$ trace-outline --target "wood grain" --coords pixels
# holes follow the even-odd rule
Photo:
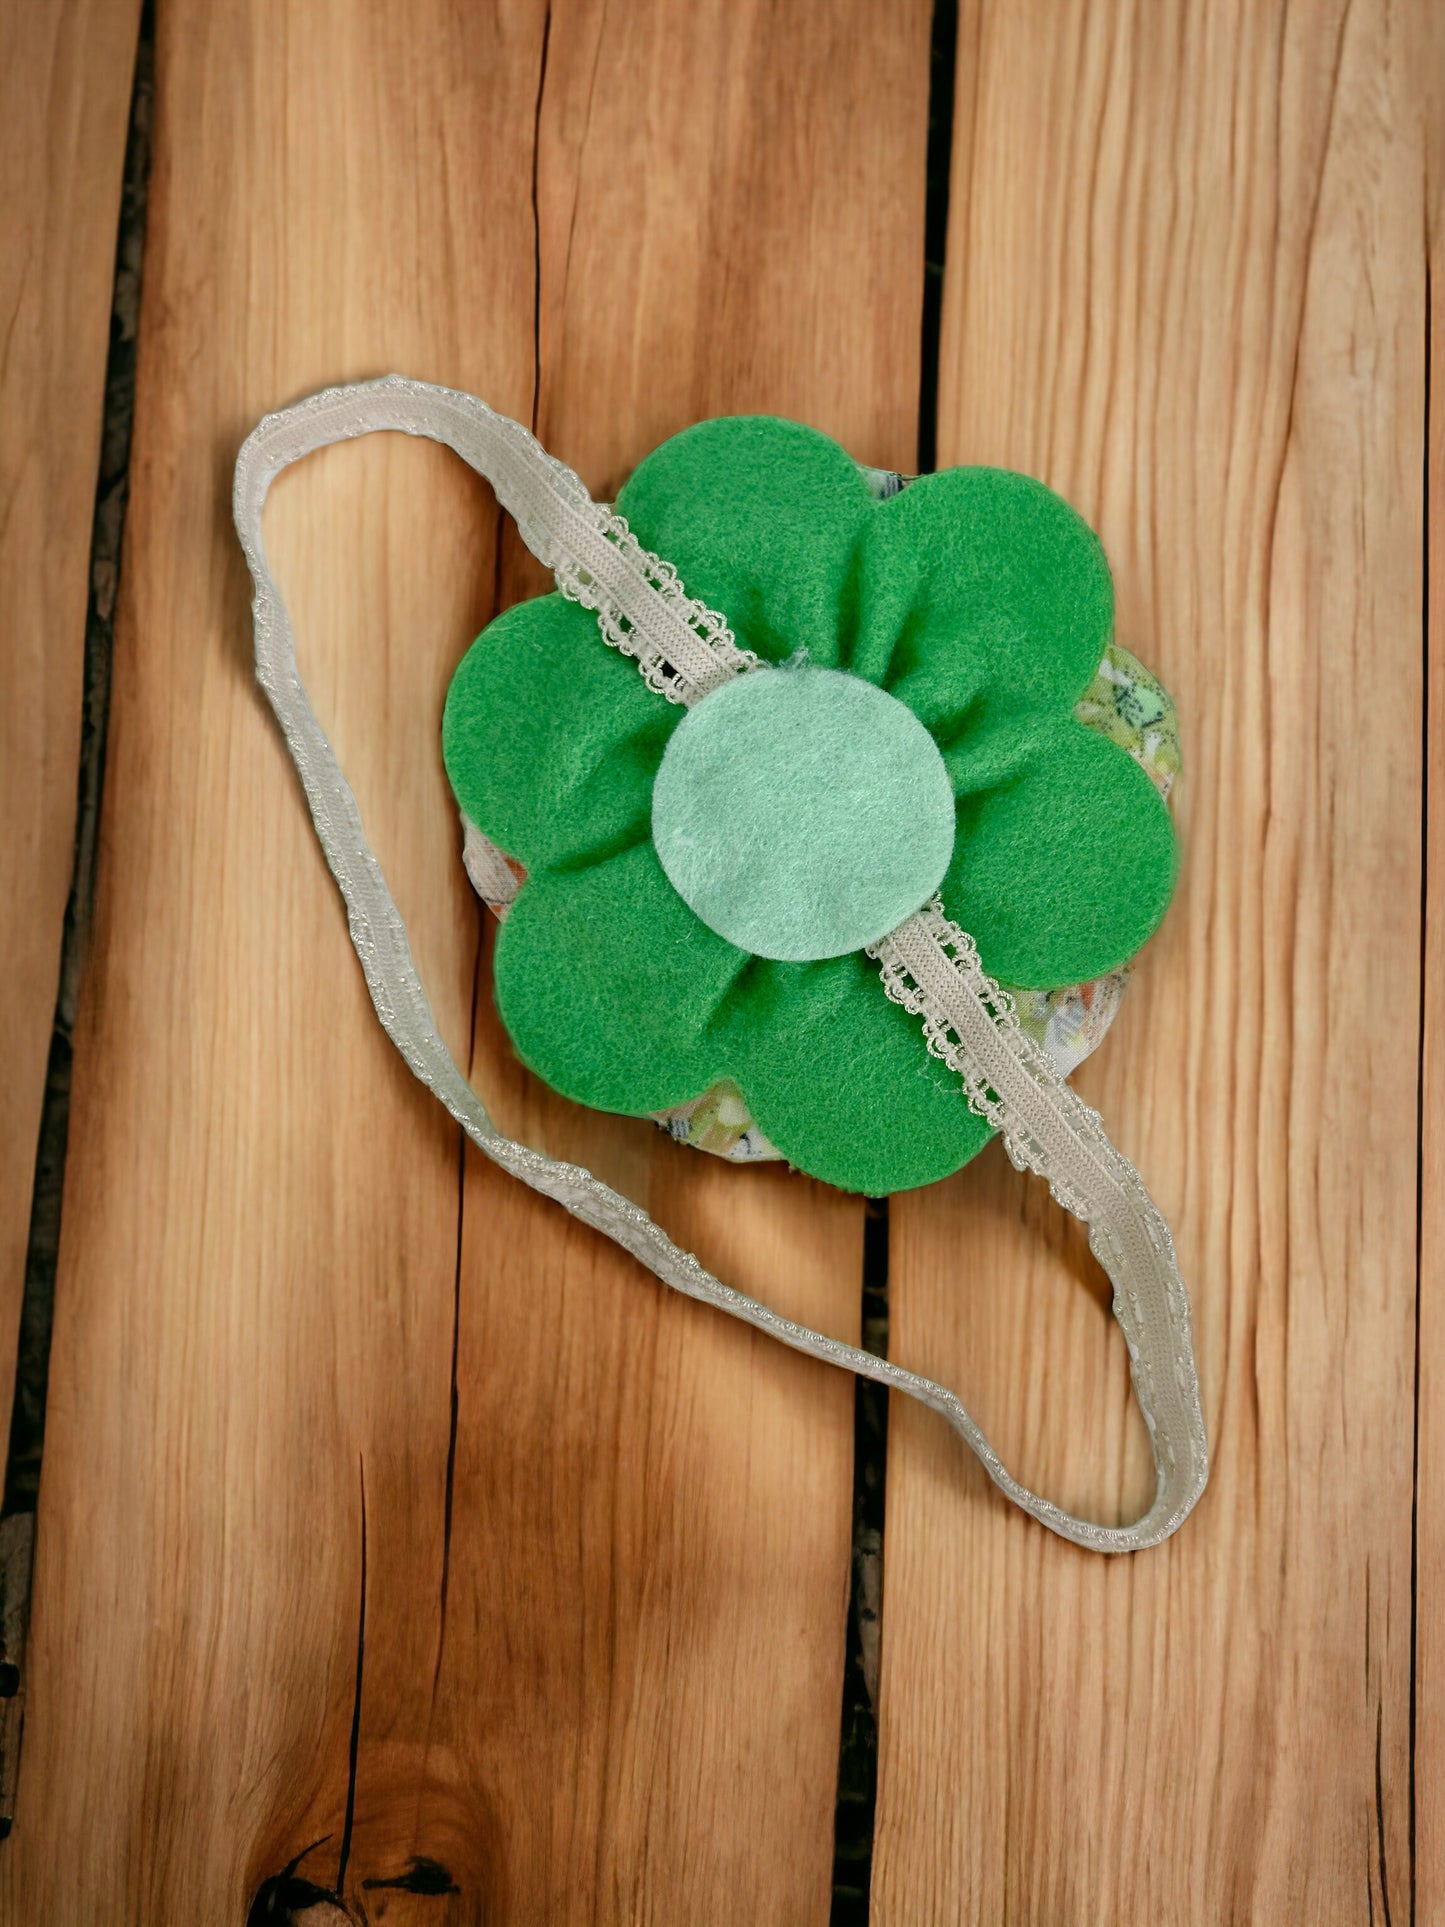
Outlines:
[[[0,1355],[0,1411],[9,1412],[39,1122],[55,1010],[62,930],[74,839],[86,607],[117,224],[139,0],[78,0],[77,5],[0,8],[0,460],[0,820],[0,984]]]
[[[288,1911],[423,1920],[822,1920],[827,1914],[851,1504],[852,1386],[668,1295],[612,1249],[471,1158],[376,1027],[283,747],[249,677],[248,586],[227,517],[230,463],[259,412],[327,381],[397,367],[464,386],[528,420],[602,492],[652,440],[709,408],[778,407],[844,434],[862,457],[906,462],[915,429],[927,8],[840,7],[823,35],[770,8],[518,4],[498,11],[168,0],[159,17],[157,122],[130,521],[118,634],[95,948],[80,1030],[38,1556],[30,1702],[16,1831],[0,1869],[5,1920],[283,1919]],[[462,646],[503,597],[535,585],[483,489],[441,451],[391,440],[329,452],[277,484],[266,535],[295,617],[304,671],[403,910],[440,1025],[506,1123],[622,1182],[734,1282],[850,1336],[858,1325],[859,1207],[778,1173],[723,1169],[637,1125],[570,1112],[523,1078],[498,1039],[436,742],[442,692]]]
[[[633,1267],[469,1155],[464,1213],[457,1518],[487,1516],[487,1531],[453,1538],[451,1611],[506,1629],[507,1668],[476,1638],[447,1642],[436,1729],[465,1785],[506,1788],[499,1829],[510,1846],[485,1891],[499,1918],[796,1922],[828,1918],[851,1511],[852,1385],[642,1280]],[[709,413],[775,411],[818,423],[867,460],[907,464],[916,438],[928,9],[836,6],[812,28],[764,6],[647,4],[616,13],[596,4],[553,7],[538,125],[539,433],[607,495],[656,441]],[[737,1170],[667,1142],[647,1125],[591,1119],[518,1074],[498,1039],[483,990],[477,1067],[510,1129],[609,1175],[731,1283],[840,1336],[858,1337],[861,1272],[860,1203],[777,1170]],[[508,537],[507,599],[536,579]],[[639,117],[636,76],[667,76]],[[880,266],[877,282],[856,280],[858,250]]]
[[[1003,462],[1049,479],[1100,528],[1117,574],[1120,636],[1157,665],[1178,698],[1186,736],[1181,892],[1105,1052],[1080,1080],[1173,1223],[1192,1294],[1215,1470],[1200,1512],[1165,1549],[1114,1565],[1074,1551],[1007,1512],[928,1416],[895,1407],[890,1440],[875,1916],[880,1922],[1399,1921],[1411,1914],[1410,1706],[1417,1043],[1420,955],[1421,462],[1426,301],[1421,7],[1138,4],[992,5],[963,8],[940,402],[939,460]],[[1102,1282],[1049,1203],[992,1154],[957,1180],[894,1204],[891,1355],[960,1386],[1015,1468],[1071,1504],[1119,1518],[1147,1495],[1147,1460]]]
[[[1426,871],[1422,1001],[1420,1234],[1417,1350],[1416,1663],[1415,1668],[1416,1918],[1427,1927],[1445,1919],[1445,1617],[1438,1606],[1445,1593],[1445,1238],[1445,927],[1445,544],[1445,266],[1445,22],[1433,12],[1424,49],[1426,88],[1426,172],[1430,294],[1427,417],[1425,816]]]

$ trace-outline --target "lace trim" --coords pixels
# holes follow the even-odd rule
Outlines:
[[[1091,1248],[1114,1284],[1113,1310],[1128,1344],[1136,1394],[1154,1446],[1161,1484],[1152,1512],[1178,1524],[1196,1502],[1207,1478],[1208,1452],[1192,1344],[1190,1309],[1169,1229],[1133,1165],[1110,1142],[1099,1115],[1068,1087],[1047,1052],[1023,1030],[1011,997],[984,970],[973,938],[947,917],[937,897],[867,952],[880,963],[885,993],[921,1020],[928,1050],[958,1075],[971,1108],[997,1130],[1015,1167],[1043,1177],[1057,1203],[1088,1224]]]
[[[707,658],[692,646],[680,651],[675,628],[670,637],[656,633],[656,625],[640,623],[582,566],[560,558],[553,571],[561,594],[597,614],[601,636],[610,646],[635,659],[648,687],[672,702],[688,707],[734,676],[762,666],[756,653],[739,647],[725,616],[686,594],[673,566],[642,546],[623,515],[597,503],[598,530],[619,552],[630,571],[646,580],[659,600],[696,638]]]
[[[263,420],[255,434],[272,442],[284,435],[288,458],[383,427],[444,442],[488,480],[534,555],[554,572],[560,592],[597,614],[604,639],[636,660],[651,686],[672,701],[691,704],[730,677],[758,665],[756,655],[738,648],[723,617],[686,595],[670,567],[640,548],[622,516],[591,498],[580,476],[542,448],[526,428],[468,394],[392,375],[369,383],[326,390]],[[254,459],[237,479],[263,496],[268,477]]]
[[[518,873],[522,866],[513,866],[501,851],[463,812],[461,818],[463,829],[463,863],[470,881],[478,896],[499,922],[503,921],[518,892],[522,878]]]
[[[1037,1081],[1049,1080],[1066,1089],[1047,1053],[1023,1031],[1012,995],[984,971],[974,938],[946,916],[938,896],[865,953],[880,963],[885,994],[912,1014],[921,1017],[927,1049],[959,1076],[970,1108],[1002,1135],[1015,1166],[1046,1177],[1048,1153],[1038,1142],[1011,1129],[1006,1103],[968,1052],[961,1030],[969,1028],[959,1014],[958,994],[971,998],[1006,1042],[1019,1067]],[[1077,1200],[1054,1193],[1058,1202],[1082,1216]],[[951,972],[948,981],[940,979],[935,951]]]

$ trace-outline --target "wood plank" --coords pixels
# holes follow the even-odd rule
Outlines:
[[[468,387],[526,419],[604,490],[651,440],[710,407],[786,407],[845,434],[862,457],[906,461],[914,427],[928,18],[847,5],[817,37],[768,9],[519,5],[498,17],[426,3],[404,11],[275,0],[246,10],[172,0],[160,17],[158,122],[130,527],[117,655],[96,945],[80,1040],[38,1559],[32,1693],[15,1837],[0,1870],[6,1918],[238,1919],[342,1890],[353,1912],[413,1919],[825,1918],[849,1549],[852,1387],[668,1295],[608,1246],[475,1162],[377,1030],[282,747],[249,678],[248,586],[227,520],[230,464],[244,428],[277,399],[390,365]],[[330,452],[278,484],[266,530],[309,680],[404,912],[444,1035],[468,1051],[479,937],[436,748],[441,693],[462,646],[504,593],[532,584],[483,491],[441,451],[390,441]],[[507,1123],[623,1182],[729,1279],[851,1335],[858,1321],[859,1209],[783,1173],[726,1170],[637,1126],[567,1111],[523,1079],[502,1048],[482,989],[472,1044],[479,1084]],[[879,249],[893,285],[856,274],[857,249]]]
[[[1426,1924],[1445,1918],[1445,1612],[1445,1335],[1445,1064],[1445,765],[1445,377],[1445,142],[1445,22],[1432,12],[1425,56],[1430,363],[1425,427],[1427,470],[1425,797],[1426,872],[1422,1010],[1421,1203],[1418,1306],[1417,1423],[1415,1750],[1417,1919]]]
[[[453,1604],[509,1627],[509,1679],[477,1640],[448,1643],[436,1705],[459,1782],[499,1789],[498,1835],[512,1843],[486,1888],[492,1908],[513,1919],[827,1919],[852,1503],[852,1387],[636,1277],[636,1270],[468,1157],[459,1332],[462,1412],[488,1415],[461,1431],[453,1541]],[[881,17],[854,5],[823,14],[821,43],[801,49],[797,22],[723,6],[630,8],[619,20],[594,4],[554,10],[539,121],[539,433],[608,494],[653,444],[707,413],[776,410],[818,422],[872,461],[907,462],[915,434],[923,175],[918,131],[927,101],[927,11]],[[729,1281],[836,1333],[857,1335],[862,1234],[857,1203],[787,1174],[717,1165],[635,1123],[600,1126],[511,1070],[490,1022],[481,1046],[505,1115],[525,1138],[606,1170]],[[640,122],[633,84],[637,73],[668,73],[669,85]],[[864,250],[887,264],[877,287],[853,285],[848,266]],[[509,595],[531,579],[512,542]],[[441,1785],[429,1794],[424,1832],[450,1801]],[[617,181],[646,183],[618,219]],[[522,1253],[497,1290],[499,1251]]]
[[[94,950],[80,1026],[37,1559],[31,1689],[5,1919],[243,1920],[260,1884],[323,1834],[300,1874],[333,1885],[343,1846],[359,1601],[362,1460],[369,1530],[366,1751],[420,1744],[398,1725],[434,1667],[458,1200],[458,1135],[378,1031],[290,765],[250,672],[249,586],[229,518],[230,470],[242,435],[264,409],[332,380],[401,365],[526,409],[532,381],[532,225],[527,164],[544,13],[290,3],[222,7],[177,0],[159,10],[156,117],[129,525],[118,626]],[[466,1047],[477,930],[436,748],[440,701],[455,655],[493,607],[496,510],[454,457],[398,437],[328,454],[279,484],[266,529],[319,711],[332,730],[399,898],[445,1035]]]
[[[487,1530],[453,1538],[452,1609],[506,1628],[507,1671],[476,1638],[447,1643],[436,1732],[460,1783],[497,1789],[493,1834],[511,1843],[485,1891],[499,1918],[798,1922],[828,1918],[850,1540],[853,1386],[639,1277],[634,1267],[469,1156],[463,1241],[457,1518],[487,1517]],[[651,446],[699,417],[726,412],[778,412],[818,423],[866,460],[907,466],[916,440],[929,9],[835,5],[809,21],[722,0],[684,10],[657,0],[614,14],[592,1],[554,8],[539,122],[539,433],[607,495]],[[479,1052],[512,1129],[610,1175],[730,1283],[855,1342],[860,1321],[861,1205],[778,1169],[738,1169],[687,1151],[640,1123],[600,1123],[515,1074],[488,1022]],[[453,1795],[430,1789],[422,1836],[432,1838]],[[639,116],[637,75],[668,76]],[[509,595],[532,578],[510,543]],[[865,285],[854,272],[861,251],[877,272]]]
[[[1426,299],[1420,42],[1425,6],[1140,3],[978,4],[963,8],[939,419],[939,459],[1005,463],[1044,476],[1096,522],[1116,568],[1120,636],[1157,665],[1178,698],[1186,736],[1181,893],[1106,1050],[1080,1080],[1174,1224],[1192,1294],[1215,1472],[1200,1512],[1165,1549],[1114,1564],[1071,1549],[1005,1509],[928,1415],[894,1407],[889,1451],[875,1918],[1029,1922],[1402,1920],[1410,1911],[1411,1542],[1420,860],[1421,437]],[[959,1385],[1014,1467],[1072,1505],[1117,1518],[1137,1510],[1149,1487],[1142,1429],[1129,1410],[1124,1352],[1080,1237],[994,1152],[956,1181],[894,1204],[891,1354]]]
[[[0,1107],[0,1411],[9,1412],[40,1115],[55,1011],[62,930],[74,845],[86,606],[119,205],[140,0],[82,0],[74,6],[8,7],[0,11],[0,407],[0,750],[0,979],[0,1081],[6,1097]]]

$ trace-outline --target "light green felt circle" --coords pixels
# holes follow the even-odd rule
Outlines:
[[[947,770],[932,738],[910,709],[882,689],[850,674],[807,664],[745,673],[708,695],[691,709],[669,740],[653,789],[652,836],[665,874],[690,908],[713,932],[754,955],[790,962],[821,960],[857,950],[885,935],[935,893],[947,869],[955,840],[955,803]]]

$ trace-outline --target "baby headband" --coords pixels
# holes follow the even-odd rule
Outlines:
[[[868,672],[872,611],[840,561],[851,668],[829,664],[812,635],[778,639],[756,607],[715,610],[689,595],[677,572],[524,428],[464,393],[394,376],[324,391],[264,418],[240,449],[233,512],[252,578],[257,675],[286,736],[380,1022],[410,1067],[489,1158],[619,1244],[667,1284],[813,1356],[915,1397],[945,1417],[1007,1497],[1057,1534],[1099,1552],[1139,1551],[1173,1534],[1200,1498],[1209,1469],[1187,1301],[1168,1225],[1098,1117],[1065,1083],[1059,1054],[981,961],[978,943],[945,912],[939,889],[953,875],[958,757],[982,757],[995,790],[1006,791],[1024,736],[990,724],[985,695],[957,671],[923,722]],[[567,1093],[610,1108],[664,1112],[678,1134],[693,1134],[697,1094],[591,1061],[606,1016],[555,936],[606,914],[590,880],[621,866],[622,911],[664,947],[657,972],[667,984],[703,980],[677,1077],[765,1057],[768,1021],[785,1037],[790,997],[814,996],[803,1030],[821,1089],[878,1010],[916,1026],[918,1087],[903,1094],[939,1120],[922,1150],[808,1138],[788,1097],[750,1118],[751,1089],[718,1083],[709,1117],[733,1104],[732,1155],[780,1152],[816,1174],[861,1190],[860,1172],[923,1183],[942,1128],[954,1168],[997,1131],[1014,1165],[1044,1178],[1057,1202],[1088,1224],[1090,1248],[1107,1273],[1157,1471],[1154,1501],[1136,1523],[1111,1527],[1078,1518],[1020,1484],[949,1388],[788,1319],[719,1281],[635,1205],[587,1172],[501,1135],[438,1033],[398,909],[363,830],[360,811],[300,681],[290,618],[267,563],[260,524],[267,488],[284,467],[317,449],[383,429],[444,443],[487,480],[562,594],[507,612],[476,643],[452,686],[444,732],[448,768],[464,809],[468,873],[507,922],[498,951],[498,1004],[524,1058]],[[799,449],[861,528],[867,503],[901,514],[900,479],[857,470],[858,500],[835,445],[792,423],[701,424],[650,457],[621,497],[624,508],[691,464],[785,462]],[[481,707],[512,659],[573,683],[559,711],[520,735],[519,755],[556,760],[527,821],[475,761]],[[979,476],[1037,542],[1073,543],[1084,525],[1042,486],[998,471],[954,470],[961,491]],[[982,557],[976,584],[989,644],[1028,697],[1030,668],[987,596],[1008,586],[1006,561]],[[623,704],[617,740],[579,776],[571,739],[612,701]],[[889,663],[928,681],[929,664],[909,658],[921,622],[891,610]],[[569,604],[594,614],[592,657],[558,616]],[[1092,589],[1112,601],[1101,553],[1089,534]],[[650,821],[636,824],[636,784],[650,785]],[[596,826],[591,848],[568,812]],[[866,971],[876,1007],[852,989]],[[638,672],[621,695],[622,657]]]

